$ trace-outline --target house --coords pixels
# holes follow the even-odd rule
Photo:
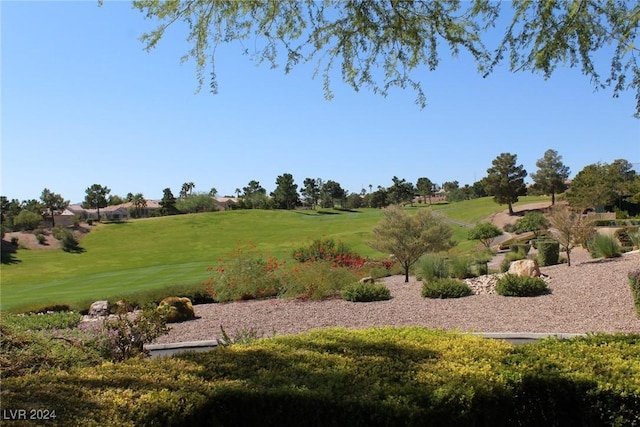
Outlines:
[[[121,205],[109,206],[99,209],[101,219],[105,219],[113,221],[121,221],[128,220],[130,217],[129,211]],[[67,206],[67,210],[84,220],[90,219],[94,220],[98,220],[98,209],[86,209],[77,204]]]
[[[238,198],[232,197],[216,197],[215,199],[218,204],[219,208],[221,211],[225,211],[231,209],[233,205],[237,204],[238,200]]]

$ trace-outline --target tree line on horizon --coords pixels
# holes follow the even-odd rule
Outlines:
[[[349,193],[336,181],[317,178],[305,178],[299,192],[292,175],[286,172],[276,178],[276,189],[270,193],[255,180],[251,180],[246,186],[235,190],[235,202],[229,202],[229,209],[293,209],[304,206],[314,209],[324,208],[356,209],[365,207],[382,208],[391,205],[413,204],[417,197],[427,204],[438,190],[444,190],[448,203],[488,196],[492,196],[497,204],[508,205],[509,211],[513,215],[513,206],[521,195],[550,195],[554,205],[557,194],[563,193],[568,187],[569,168],[562,163],[562,156],[550,148],[536,163],[537,171],[531,174],[534,183],[528,188],[523,180],[528,174],[522,165],[517,165],[517,155],[503,152],[495,158],[485,177],[471,185],[460,186],[457,180],[446,182],[440,187],[425,176],[418,179],[415,185],[405,179],[394,176],[389,187],[378,186],[376,190],[370,184],[368,193],[364,188],[358,193]],[[586,166],[571,181],[571,190],[565,196],[572,207],[583,210],[596,208],[621,211],[634,215],[640,212],[640,175],[633,169],[633,165],[625,159],[616,159],[611,164],[597,163]],[[21,201],[1,196],[2,236],[6,232],[37,227],[45,218],[53,224],[54,215],[63,211],[69,206],[69,201],[45,187],[39,199]],[[168,215],[215,211],[220,208],[215,199],[218,190],[214,187],[207,192],[194,192],[195,186],[194,182],[187,182],[182,185],[177,198],[170,188],[165,188],[160,203],[161,209],[154,215]],[[93,184],[85,190],[83,207],[97,210],[99,216],[100,208],[131,202],[130,212],[132,217],[140,217],[148,202],[142,193],[129,193],[124,197],[113,195],[108,187],[98,184]]]

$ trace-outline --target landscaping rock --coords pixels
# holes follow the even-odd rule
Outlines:
[[[91,304],[90,308],[87,315],[91,318],[95,318],[99,317],[108,316],[110,307],[108,300],[100,300],[102,301],[97,301]]]
[[[513,261],[509,267],[508,274],[511,274],[519,276],[540,277],[540,270],[537,261],[528,259],[523,260]]]
[[[168,312],[167,323],[175,323],[195,319],[195,313],[190,299],[185,297],[167,297],[160,302],[158,309],[167,308],[168,306]]]

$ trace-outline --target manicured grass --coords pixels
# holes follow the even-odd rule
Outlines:
[[[343,242],[363,256],[386,257],[370,248],[367,243],[373,227],[382,217],[379,209],[362,209],[355,212],[329,210],[313,211],[281,211],[247,210],[185,215],[138,220],[120,224],[98,224],[81,241],[83,253],[70,253],[54,250],[19,250],[15,257],[18,263],[2,265],[1,310],[18,311],[59,303],[74,304],[99,299],[115,297],[176,284],[198,284],[208,277],[207,267],[215,265],[218,259],[239,247],[251,242],[266,255],[272,255],[284,260],[290,260],[291,251],[312,239],[326,235]],[[433,206],[433,210],[442,210],[444,216],[464,221],[485,217],[506,207],[494,203],[490,197],[471,201]],[[455,240],[459,242],[457,251],[473,250],[478,243],[466,240],[467,227],[453,224]],[[519,204],[529,203],[547,199],[524,197]]]

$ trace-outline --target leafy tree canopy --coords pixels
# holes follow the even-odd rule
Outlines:
[[[524,183],[524,179],[527,173],[522,165],[516,166],[517,155],[508,153],[501,153],[497,158],[492,161],[492,167],[486,170],[488,174],[484,180],[486,187],[488,193],[493,195],[495,202],[501,204],[508,204],[509,214],[514,215],[512,204],[518,201],[518,197],[526,194],[526,187]]]
[[[285,174],[278,176],[276,180],[276,189],[271,194],[276,208],[292,210],[299,203],[299,195],[297,191],[298,185],[294,183],[294,179],[292,175],[286,172]]]
[[[640,201],[640,177],[633,169],[631,163],[623,159],[616,159],[612,164],[598,163],[585,166],[574,178],[571,183],[571,189],[567,194],[567,198],[572,207],[581,209],[605,206],[611,206],[624,199]]]
[[[434,215],[430,209],[419,209],[415,215],[411,215],[398,206],[392,205],[383,210],[384,218],[373,228],[373,237],[369,244],[372,248],[384,253],[393,254],[405,269],[405,282],[409,282],[409,269],[425,252],[437,252],[450,249],[455,244],[451,239],[453,231],[442,219]]]
[[[488,249],[490,248],[494,238],[499,236],[503,234],[502,230],[501,230],[495,225],[491,223],[479,223],[473,228],[468,232],[468,240],[478,240]]]
[[[161,2],[153,0],[137,0],[132,4],[148,18],[158,21],[158,27],[140,37],[146,49],[151,50],[156,47],[168,28],[181,22],[186,24],[189,49],[181,59],[195,59],[199,89],[204,85],[205,71],[210,67],[210,90],[216,94],[215,52],[218,44],[250,40],[253,51],[245,50],[260,63],[265,62],[275,67],[283,63],[285,73],[300,63],[315,63],[314,76],[321,73],[324,83],[325,98],[331,99],[330,76],[334,68],[341,69],[343,81],[357,90],[366,87],[384,96],[394,87],[411,88],[416,92],[416,103],[424,107],[427,103],[420,76],[424,67],[432,71],[438,67],[442,53],[438,46],[446,46],[453,56],[465,51],[476,61],[478,71],[485,77],[507,57],[511,72],[530,70],[549,78],[560,64],[579,68],[598,89],[612,87],[614,96],[625,90],[636,90],[636,117],[640,117],[640,67],[637,60],[640,49],[635,45],[640,17],[640,3],[621,0],[600,1],[596,0],[512,1],[511,6],[488,0],[461,2],[457,0],[440,0],[413,2],[396,0],[385,1],[299,0],[280,1],[192,0]],[[487,46],[498,18],[507,16],[509,22],[495,46]],[[600,50],[608,57],[608,70],[603,77],[593,59]]]
[[[537,173],[532,173],[531,176],[540,191],[547,194],[551,194],[552,198],[552,205],[555,204],[555,195],[562,192],[567,188],[566,183],[570,171],[568,167],[561,162],[562,157],[554,150],[550,149],[545,152],[543,157],[536,162],[538,169]]]
[[[517,221],[515,225],[515,232],[519,234],[527,232],[533,232],[535,237],[537,238],[539,233],[549,227],[549,222],[542,213],[533,211],[529,211],[531,212],[526,212],[524,216]]]

